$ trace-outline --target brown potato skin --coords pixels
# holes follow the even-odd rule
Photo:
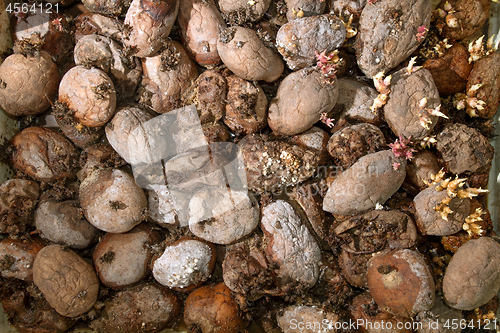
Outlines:
[[[196,104],[199,115],[200,121],[203,124],[210,122],[211,123],[219,121],[224,115],[224,110],[226,107],[226,98],[228,91],[228,86],[227,79],[217,70],[211,70],[209,69],[202,73],[197,80],[198,84],[196,94],[197,103]]]
[[[36,286],[40,289],[49,303],[59,314],[69,317],[76,317],[90,310],[96,301],[99,290],[99,281],[93,267],[81,257],[72,251],[60,245],[53,244],[45,247],[40,251],[35,259],[33,266],[33,279]]]
[[[478,117],[487,118],[493,117],[496,113],[500,104],[500,54],[495,52],[486,57],[479,60],[475,63],[467,82],[467,92],[474,84],[482,84],[483,86],[474,93],[470,94],[471,96],[483,101],[486,103],[483,110],[473,109],[473,111]],[[468,111],[472,111],[469,105],[467,107]]]
[[[22,116],[39,114],[46,110],[50,107],[50,103],[56,95],[60,78],[57,66],[52,62],[51,57],[47,52],[41,51],[39,57],[24,56],[20,54],[14,54],[6,58],[0,66],[0,108],[12,116]]]
[[[470,36],[482,26],[488,18],[490,9],[491,1],[487,0],[450,0],[449,3],[454,11],[453,15],[458,19],[458,27],[451,27],[447,25],[444,18],[438,19],[436,26],[443,31],[442,32],[443,37],[453,40],[461,40]],[[438,8],[443,9],[446,2],[442,1]]]

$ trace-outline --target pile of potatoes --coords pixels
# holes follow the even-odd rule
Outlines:
[[[11,28],[15,46],[0,65],[0,109],[19,120],[19,132],[0,146],[0,160],[13,168],[14,176],[0,185],[0,300],[11,322],[20,332],[66,332],[83,325],[97,332],[156,332],[169,328],[201,332],[318,332],[314,322],[329,323],[333,332],[337,324],[361,320],[354,332],[462,332],[493,329],[500,286],[500,239],[496,236],[486,204],[486,188],[493,158],[493,117],[500,104],[500,59],[493,42],[480,39],[493,4],[488,0],[352,0],[81,0],[62,0],[57,13],[38,8],[36,13],[12,15]],[[402,329],[376,330],[365,323],[389,323]],[[226,186],[243,174],[239,188]],[[456,328],[450,326],[453,320],[467,325]]]

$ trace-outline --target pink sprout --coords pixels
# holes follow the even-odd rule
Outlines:
[[[412,142],[411,141],[411,137],[408,139],[403,138],[400,134],[398,141],[398,139],[393,143],[389,144],[389,145],[392,149],[393,154],[397,157],[403,157],[408,160],[412,159],[413,157],[413,153],[417,151],[411,147]]]
[[[320,120],[330,128],[332,128],[334,125],[334,119],[328,117],[327,114],[328,113],[322,113],[321,116]]]
[[[417,35],[416,35],[418,42],[425,38],[425,35],[428,30],[428,28],[424,25],[420,26],[419,26],[417,30]]]
[[[396,163],[392,163],[394,164],[392,165],[394,170],[398,170],[398,169],[401,165],[401,163],[395,162]]]
[[[367,0],[368,4],[373,4],[377,2],[377,0]]]
[[[319,54],[316,50],[315,53],[317,60],[317,67],[321,72],[327,79],[331,79],[335,78],[336,70],[336,64],[332,60],[336,55],[335,51],[327,55],[326,54],[326,50]]]

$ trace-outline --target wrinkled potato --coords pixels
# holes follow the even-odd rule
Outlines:
[[[35,214],[35,225],[41,237],[55,243],[66,245],[72,248],[81,249],[88,247],[96,241],[99,234],[96,228],[86,221],[77,201],[68,201],[60,202],[48,201],[39,205]]]
[[[487,237],[481,237],[478,239],[473,239],[462,245],[454,255],[451,260],[446,270],[443,281],[443,290],[445,303],[453,308],[461,310],[472,310],[483,305],[496,295],[500,287],[500,272],[499,268],[500,262],[500,246],[494,239]]]
[[[97,228],[106,232],[119,233],[123,233],[131,230],[143,220],[147,205],[147,199],[144,192],[136,183],[133,177],[123,171],[116,169],[100,169],[95,171],[90,175],[81,183],[79,196],[80,198],[81,206],[88,221]]]
[[[99,288],[99,281],[93,267],[84,259],[72,251],[60,245],[53,244],[45,247],[37,253],[33,266],[33,280],[51,306],[61,315],[69,317],[75,317],[81,315],[91,309],[97,299]]]
[[[97,127],[105,125],[112,117],[115,111],[116,105],[116,93],[113,82],[106,73],[99,69],[95,68],[88,69],[82,66],[76,66],[69,70],[63,77],[59,86],[59,94],[58,101],[74,112],[74,117],[80,121],[83,125],[91,127]]]
[[[472,97],[484,102],[483,108],[473,108],[467,103],[467,111],[469,115],[478,117],[487,118],[493,117],[496,113],[500,104],[500,54],[495,52],[486,57],[479,60],[475,63],[468,79],[466,89],[468,97]],[[472,87],[477,84],[481,85],[479,89],[473,91]]]
[[[276,97],[270,102],[268,117],[268,124],[271,129],[279,134],[292,135],[303,132],[311,128],[315,123],[319,121],[322,114],[331,110],[334,106],[338,97],[338,87],[336,79],[332,82],[327,82],[320,72],[312,68],[304,68],[304,69],[291,73],[280,83]]]
[[[11,116],[22,116],[39,114],[47,110],[51,106],[50,101],[53,100],[57,93],[57,89],[60,79],[58,69],[47,52],[41,51],[39,57],[29,56],[24,56],[20,54],[13,54],[6,58],[0,66],[0,107]]]
[[[290,142],[297,144],[305,148],[316,151],[319,157],[319,164],[321,165],[326,164],[330,160],[327,149],[329,138],[329,133],[318,127],[314,126],[308,130],[299,134],[295,135],[290,138]]]
[[[134,55],[140,58],[155,56],[160,50],[164,42],[166,42],[177,16],[179,8],[180,0],[133,0],[131,3],[124,20],[125,25],[130,27],[130,33],[122,39],[124,46],[129,47],[135,50]]]
[[[89,175],[94,171],[101,168],[118,167],[124,166],[126,162],[125,162],[112,147],[109,143],[98,143],[88,148],[83,151],[80,157],[80,164],[81,168],[77,175],[79,180],[82,181]]]
[[[23,231],[28,226],[32,225],[32,217],[40,195],[40,188],[37,182],[28,180],[16,179],[12,179],[6,181],[0,185],[0,233],[8,233],[12,235],[15,235]]]
[[[329,0],[330,10],[338,16],[341,16],[348,19],[352,14],[354,18],[359,18],[360,15],[367,3],[367,0]]]
[[[438,18],[436,25],[444,37],[454,40],[461,40],[471,35],[476,31],[480,29],[488,18],[489,14],[491,1],[485,0],[449,0],[448,4],[452,9],[448,11],[444,11],[447,15]],[[442,1],[438,8],[442,10],[446,7],[446,2]]]
[[[194,60],[200,65],[210,68],[218,65],[221,61],[217,48],[217,42],[220,32],[227,27],[222,17],[213,0],[181,0],[178,17],[179,26],[181,30],[181,37],[188,52],[193,55]]]
[[[284,69],[284,63],[280,56],[274,51],[263,44],[254,30],[248,28],[238,27],[231,27],[221,31],[217,44],[219,55],[223,62],[233,73],[246,80],[253,81],[263,80],[267,82],[274,82],[280,77]]]
[[[14,278],[30,282],[33,280],[33,263],[37,254],[44,246],[40,241],[34,240],[24,240],[5,238],[0,241],[0,275],[4,278]]]

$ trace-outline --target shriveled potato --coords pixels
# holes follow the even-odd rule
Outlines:
[[[422,311],[426,311],[431,309],[434,303],[435,297],[435,287],[433,277],[422,255],[415,251],[407,249],[378,253],[368,262],[367,278],[369,291],[376,303],[385,311],[400,317],[412,317]]]
[[[36,240],[25,240],[5,238],[0,241],[0,275],[4,278],[14,278],[30,282],[33,280],[33,263],[37,254],[44,246],[42,243]]]
[[[152,254],[152,246],[160,242],[161,239],[157,231],[151,230],[151,226],[145,224],[141,224],[130,231],[126,233],[119,234],[107,233],[100,241],[94,249],[93,258],[93,264],[100,280],[104,285],[117,290],[125,288],[143,279],[150,273],[149,264]]]
[[[82,249],[87,247],[97,241],[98,233],[97,229],[84,219],[83,213],[77,201],[66,201],[62,202],[48,201],[39,205],[35,214],[35,225],[41,237],[55,243],[63,244],[76,249]]]
[[[326,5],[326,1],[322,0],[285,0],[287,7],[287,12],[286,16],[289,22],[290,21],[304,17],[315,16],[322,14],[324,12]]]
[[[182,101],[183,95],[187,92],[198,76],[198,73],[194,63],[189,57],[185,49],[180,43],[173,41],[169,41],[167,46],[159,55],[142,59],[143,73],[141,103],[151,107],[156,113],[166,113],[182,106]]]
[[[222,17],[213,0],[184,0],[180,2],[178,18],[179,26],[181,30],[181,37],[188,52],[193,55],[194,60],[200,65],[210,68],[217,65],[221,62],[217,49],[217,40],[220,32],[227,27]]]
[[[268,122],[269,127],[275,132],[280,134],[291,135],[297,134],[307,130],[320,120],[321,114],[330,111],[336,103],[338,96],[338,87],[336,79],[332,82],[327,82],[320,72],[312,68],[304,68],[304,69],[291,73],[281,82],[276,96],[271,102],[269,107]]]
[[[213,123],[220,120],[224,115],[224,110],[226,106],[226,98],[228,90],[228,84],[225,77],[217,70],[211,70],[209,69],[202,73],[197,79],[196,98],[196,107],[199,114],[200,123],[204,124],[209,122]]]
[[[343,43],[346,37],[346,30],[342,22],[337,16],[330,14],[313,16],[291,21],[280,28],[276,38],[277,49],[281,53],[290,69],[295,70],[315,65],[318,60],[316,54],[324,51],[326,55],[339,48]]]
[[[63,77],[59,86],[59,94],[58,101],[67,106],[70,110],[74,112],[74,117],[79,120],[82,124],[91,127],[97,127],[105,125],[112,117],[115,111],[116,105],[116,92],[112,81],[106,73],[99,69],[95,68],[88,69],[83,66],[76,66],[69,70]]]
[[[14,147],[14,152],[12,156],[12,164],[15,169],[24,173],[36,180],[50,182],[57,180],[68,179],[73,179],[76,175],[76,166],[79,154],[77,150],[71,142],[61,134],[53,130],[40,127],[29,127],[15,135],[10,141]]]
[[[229,244],[238,240],[251,233],[257,226],[259,222],[259,206],[257,201],[253,195],[247,192],[224,189],[209,189],[198,192],[193,196],[189,203],[189,229],[197,236],[210,242],[218,244]]]
[[[337,177],[329,187],[323,202],[323,209],[334,214],[345,215],[360,213],[373,208],[378,204],[382,204],[394,194],[399,188],[405,179],[406,171],[405,173],[406,160],[400,158],[396,158],[390,150],[385,150],[379,152],[368,154],[360,159],[348,169]],[[400,164],[397,168],[393,166]]]
[[[181,238],[181,239],[167,246],[163,254],[152,263],[152,272],[155,279],[161,284],[179,291],[189,291],[200,285],[209,278],[215,266],[216,253],[214,244],[189,238]]]
[[[84,125],[77,119],[73,116],[70,110],[62,104],[56,103],[52,111],[52,114],[56,120],[57,124],[63,133],[76,147],[84,149],[98,142],[104,132],[104,127],[89,127]]]
[[[454,255],[451,260],[446,270],[443,281],[443,290],[445,303],[453,308],[463,310],[472,310],[483,305],[496,295],[500,287],[500,271],[498,268],[500,264],[500,246],[494,239],[487,237],[481,237],[478,239],[473,239],[462,245]]]
[[[438,90],[429,71],[425,69],[420,69],[408,76],[405,68],[393,74],[391,81],[389,99],[384,107],[384,113],[385,119],[391,129],[396,135],[417,140],[425,137],[430,133],[438,121],[438,117],[428,113],[427,109],[436,109],[441,103]],[[427,119],[430,123],[423,125],[423,119]],[[422,99],[426,98],[425,106],[422,106]]]
[[[441,2],[438,8],[444,11],[444,17],[438,17],[436,25],[444,37],[454,40],[460,40],[472,35],[476,31],[480,29],[488,18],[489,14],[491,1],[485,0],[450,0],[447,6],[445,2]],[[450,6],[451,10],[445,11],[444,8]]]
[[[93,267],[81,257],[72,251],[60,245],[53,244],[45,247],[37,253],[33,266],[33,279],[35,284],[43,294],[45,298],[54,309],[63,316],[74,317],[81,315],[91,309],[97,299],[99,288],[99,281]]]
[[[121,41],[124,36],[124,26],[123,22],[115,18],[113,18],[96,13],[84,12],[77,17],[75,21],[76,28],[75,35],[75,39],[77,43],[83,36],[92,34],[96,34],[112,38],[117,41]]]
[[[177,16],[179,8],[180,0],[133,0],[130,5],[125,17],[124,23],[131,28],[130,33],[124,37],[123,42],[124,46],[135,49],[134,55],[140,58],[155,56],[161,49],[162,43],[166,42]]]
[[[267,124],[267,111],[268,101],[264,92],[258,84],[247,81],[235,75],[231,75],[226,78],[228,84],[227,99],[223,121],[227,126],[238,134],[248,134],[255,133],[262,129]]]
[[[495,52],[477,61],[474,65],[468,79],[466,89],[468,97],[476,98],[484,103],[480,109],[479,107],[473,108],[467,103],[467,111],[470,116],[489,118],[493,117],[496,113],[500,104],[500,54]],[[474,90],[473,87],[478,85],[482,85],[478,89]]]
[[[223,62],[233,73],[246,80],[253,81],[263,80],[267,82],[274,82],[280,77],[284,69],[284,64],[280,56],[274,51],[263,44],[254,30],[248,28],[238,27],[231,27],[221,31],[217,44],[219,55]]]
[[[430,27],[431,7],[430,0],[390,0],[388,1],[377,1],[371,4],[367,4],[361,14],[359,25],[358,33],[356,37],[356,52],[358,65],[365,75],[370,78],[381,72],[386,73],[394,68],[415,51],[419,45],[421,41],[417,38],[418,28],[422,26]]]
[[[37,182],[28,180],[16,179],[12,179],[4,182],[0,185],[0,233],[7,233],[14,235],[24,231],[26,227],[32,225],[32,217],[40,195],[40,188]]]
[[[106,232],[119,233],[123,233],[129,231],[141,222],[147,206],[147,199],[143,191],[135,182],[134,178],[128,174],[118,169],[100,169],[95,171],[90,175],[81,183],[79,196],[81,202],[81,206],[88,221],[97,228]]]
[[[319,275],[319,265],[321,261],[321,251],[316,241],[307,228],[305,223],[288,202],[282,200],[278,200],[263,207],[262,212],[261,227],[266,237],[267,242],[266,251],[266,256],[271,264],[276,267],[276,274],[279,284],[284,291],[291,287],[300,285],[300,288],[311,287],[316,283]]]
[[[121,332],[126,333],[147,332],[157,332],[165,328],[170,321],[177,316],[180,311],[181,304],[175,295],[168,289],[156,283],[147,282],[119,292],[104,302],[103,314],[98,318],[92,321],[90,327],[98,332],[109,333]]]
[[[22,116],[39,114],[47,110],[50,106],[50,102],[56,96],[58,84],[60,79],[58,69],[47,52],[41,51],[39,56],[24,56],[20,54],[13,54],[6,58],[0,66],[0,107],[11,116]]]
[[[253,3],[243,0],[220,0],[218,1],[220,9],[226,16],[241,16],[250,21],[256,21],[264,15],[268,9],[272,1],[270,0],[260,0]]]

